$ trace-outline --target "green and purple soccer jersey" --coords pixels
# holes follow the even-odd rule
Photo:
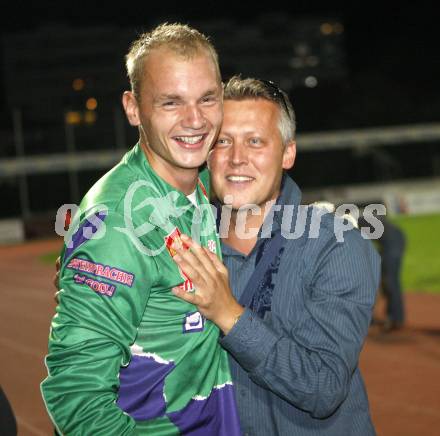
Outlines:
[[[219,329],[198,312],[196,307],[175,297],[170,289],[176,285],[192,292],[192,284],[172,259],[174,245],[181,243],[180,234],[187,233],[220,256],[220,249],[213,215],[204,186],[208,186],[206,173],[201,173],[196,193],[197,207],[183,194],[173,188],[154,173],[138,144],[88,192],[72,222],[62,255],[59,304],[52,322],[47,360],[48,376],[40,386],[48,411],[59,433],[71,435],[124,435],[139,434],[168,435],[239,435],[240,431],[233,388],[226,353],[218,344]]]

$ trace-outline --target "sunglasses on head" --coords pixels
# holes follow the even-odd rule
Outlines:
[[[259,79],[260,82],[264,84],[267,89],[270,93],[274,100],[281,103],[286,111],[287,114],[290,115],[287,102],[283,92],[281,90],[273,81],[267,80]]]

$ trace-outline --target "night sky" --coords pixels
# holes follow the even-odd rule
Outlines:
[[[61,6],[59,1],[37,1],[30,5],[24,1],[9,2],[9,12],[2,11],[0,20],[2,33],[6,33],[34,28],[45,23],[64,22],[74,26],[87,26],[99,23],[108,23],[126,26],[140,27],[164,20],[189,22],[207,17],[214,17],[234,18],[242,22],[249,21],[256,16],[276,10],[281,10],[298,16],[311,15],[334,15],[342,18],[346,29],[346,41],[350,65],[353,70],[381,68],[387,73],[402,80],[415,82],[419,79],[423,79],[424,85],[439,87],[436,83],[440,68],[440,50],[438,50],[438,22],[431,8],[423,7],[423,2],[384,2],[381,6],[373,2],[325,2],[322,7],[317,1],[291,1],[291,6],[284,8],[273,8],[273,2],[268,2],[271,6],[248,6],[253,3],[214,1],[201,2],[179,2],[175,5],[168,1],[155,6],[150,2],[121,2],[117,5],[101,2],[71,2]]]

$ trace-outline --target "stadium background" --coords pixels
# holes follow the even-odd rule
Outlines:
[[[405,231],[408,241],[403,274],[408,321],[406,329],[386,336],[373,328],[360,358],[378,435],[435,434],[440,424],[440,383],[438,375],[440,320],[440,237],[437,230],[440,223],[440,54],[438,50],[438,27],[433,13],[422,4],[393,6],[368,4],[347,6],[336,2],[322,6],[297,1],[289,8],[260,7],[211,2],[148,7],[143,3],[114,6],[73,3],[61,7],[46,0],[32,6],[15,1],[9,14],[1,15],[0,162],[0,270],[2,277],[0,284],[0,383],[11,400],[22,435],[47,435],[52,431],[37,388],[45,373],[42,360],[45,353],[49,323],[54,310],[53,289],[50,282],[54,259],[62,241],[53,233],[56,211],[63,203],[77,203],[88,187],[111,166],[136,139],[136,132],[128,126],[120,109],[120,93],[127,87],[122,59],[134,35],[163,21],[187,22],[210,35],[219,52],[224,79],[235,73],[273,79],[291,95],[298,117],[298,159],[291,174],[304,190],[307,201],[327,200],[339,203],[385,202],[394,221]],[[377,314],[383,314],[383,301],[379,297]]]

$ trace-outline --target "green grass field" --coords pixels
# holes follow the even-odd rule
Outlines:
[[[404,259],[402,279],[403,281],[403,287],[405,291],[424,291],[440,293],[440,214],[431,215],[404,216],[393,218],[393,220],[405,232],[407,239],[407,246]]]
[[[51,252],[53,253],[48,253],[40,257],[40,259],[43,263],[56,265],[55,264],[55,262],[60,253],[57,252]]]
[[[435,292],[440,293],[440,214],[433,215],[405,216],[398,217],[391,219],[406,233],[407,245],[402,274],[403,287],[405,291],[418,292]],[[50,253],[41,257],[42,262],[54,264],[59,253]]]

